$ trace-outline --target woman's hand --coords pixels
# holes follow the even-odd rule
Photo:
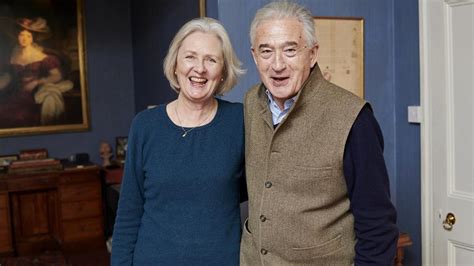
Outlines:
[[[58,82],[62,80],[62,76],[61,73],[58,68],[54,68],[49,71],[49,75],[47,77],[39,79],[34,79],[31,77],[27,78],[23,78],[23,85],[24,83],[23,89],[29,92],[33,91],[34,89],[40,85],[47,83],[54,83]]]
[[[26,83],[23,87],[23,89],[29,92],[33,91],[39,84],[40,86],[40,81],[39,79],[35,79],[35,80],[30,81]]]

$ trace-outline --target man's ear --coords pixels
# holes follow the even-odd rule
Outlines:
[[[314,47],[310,49],[310,59],[311,57],[310,65],[311,63],[310,67],[313,68],[317,61],[318,57],[319,44],[317,44],[313,46]]]
[[[254,48],[252,47],[251,46],[251,51],[253,59],[255,64],[258,65],[257,62],[257,56]]]

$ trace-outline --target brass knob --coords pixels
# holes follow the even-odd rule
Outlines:
[[[443,228],[448,231],[451,231],[456,221],[456,218],[454,214],[452,213],[448,213],[445,220],[443,222]]]

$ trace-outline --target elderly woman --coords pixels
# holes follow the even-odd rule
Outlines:
[[[239,265],[240,219],[239,204],[244,197],[241,193],[244,189],[243,165],[244,158],[243,105],[222,100],[215,97],[229,91],[236,84],[238,76],[243,73],[228,36],[222,25],[214,19],[200,18],[188,22],[178,31],[171,44],[164,63],[164,72],[172,87],[178,94],[177,100],[139,113],[134,120],[130,130],[126,162],[112,244],[112,265]]]

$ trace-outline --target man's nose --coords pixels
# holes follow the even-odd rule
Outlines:
[[[276,51],[272,65],[272,69],[276,72],[278,72],[283,71],[286,67],[286,62],[284,57],[281,51]]]

